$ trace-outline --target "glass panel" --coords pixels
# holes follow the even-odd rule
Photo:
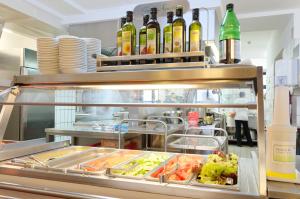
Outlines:
[[[127,85],[117,86],[113,85],[99,86],[59,86],[51,87],[47,86],[33,87],[21,87],[15,102],[10,102],[10,104],[37,105],[77,106],[110,106],[121,107],[125,106],[138,105],[151,107],[153,105],[174,107],[184,105],[188,106],[199,105],[205,105],[222,104],[226,105],[237,104],[248,104],[253,105],[255,102],[255,95],[251,88],[235,89],[213,89],[209,90],[205,89],[200,89],[194,85],[154,85]],[[5,91],[0,96],[0,103],[5,105],[9,92]]]

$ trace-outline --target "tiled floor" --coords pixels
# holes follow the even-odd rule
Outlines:
[[[255,151],[257,154],[257,147],[251,147],[245,146],[239,147],[235,145],[229,145],[228,152],[230,153],[234,153],[236,154],[240,157],[247,158],[251,158],[251,151]]]

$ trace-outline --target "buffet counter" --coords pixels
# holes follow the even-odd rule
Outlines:
[[[227,67],[199,68],[172,70],[127,71],[119,72],[48,75],[20,76],[15,77],[13,87],[2,93],[1,104],[6,108],[1,112],[7,120],[11,114],[13,105],[30,106],[80,106],[142,108],[244,108],[256,110],[258,117],[258,137],[259,143],[258,158],[238,158],[233,154],[222,154],[219,150],[217,159],[208,159],[212,156],[192,155],[204,162],[195,164],[189,163],[179,167],[178,154],[174,153],[162,153],[151,160],[160,160],[151,163],[151,167],[137,161],[128,165],[127,169],[121,169],[121,174],[117,175],[110,171],[119,171],[113,167],[126,162],[123,156],[115,156],[109,160],[114,152],[107,152],[100,148],[79,152],[79,149],[72,149],[74,153],[67,157],[60,159],[64,154],[53,150],[69,147],[63,142],[60,147],[54,142],[48,142],[53,147],[47,151],[53,152],[51,156],[38,155],[40,147],[33,149],[22,155],[15,155],[13,159],[9,157],[0,163],[0,179],[4,182],[27,187],[33,192],[41,195],[41,190],[54,193],[70,193],[78,195],[82,198],[82,194],[89,194],[95,196],[106,196],[120,198],[185,198],[206,199],[210,198],[219,199],[260,198],[266,196],[265,155],[265,145],[263,107],[263,84],[262,79],[263,71],[262,67],[258,67],[243,65],[225,65]],[[190,92],[200,88],[210,89],[219,88],[246,88],[254,91],[258,101],[244,104],[205,104],[189,99]],[[174,102],[162,101],[145,102],[135,88],[154,90],[161,86],[159,94],[163,95],[175,89],[182,94],[181,98]],[[100,90],[107,89],[128,96],[122,100],[117,99],[106,101],[97,100],[93,102],[83,100],[83,93],[96,93]],[[75,92],[79,96],[70,102],[56,96],[62,91],[67,92]],[[153,130],[148,131],[146,126],[146,134],[156,134],[160,131],[165,137],[165,147],[168,141],[167,132],[158,130],[155,125]],[[142,155],[152,154],[156,152],[140,151]],[[175,161],[164,159],[166,155],[177,160]],[[2,124],[1,128],[6,128],[5,123]],[[156,177],[149,176],[157,172]],[[161,173],[162,168],[168,172]],[[101,169],[97,169],[97,165],[101,165]],[[133,175],[129,173],[142,172]],[[62,131],[60,135],[67,135]],[[116,136],[111,132],[109,136]],[[177,134],[170,133],[170,137]],[[186,136],[200,136],[195,134]],[[213,138],[209,134],[206,138]],[[141,132],[139,129],[133,133]],[[110,165],[116,161],[116,165]],[[118,133],[117,138],[122,134]],[[135,96],[134,101],[131,96]]]
[[[66,196],[62,193],[71,193],[75,196],[81,196],[81,198],[93,198],[88,196],[88,195],[105,196],[120,198],[136,199],[141,198],[162,198],[166,199],[171,198],[188,198],[209,199],[207,198],[219,199],[258,198],[257,182],[253,174],[252,160],[241,158],[241,174],[240,191],[230,190],[226,190],[211,188],[199,187],[187,185],[167,184],[163,184],[147,181],[140,181],[128,179],[103,177],[71,176],[62,174],[42,172],[26,171],[22,169],[5,167],[1,166],[0,171],[1,175],[0,176],[2,182],[17,184],[31,188],[31,193],[41,194],[40,190],[47,190],[49,195],[54,195],[54,193],[61,193],[61,197]],[[87,194],[86,197],[82,194]]]

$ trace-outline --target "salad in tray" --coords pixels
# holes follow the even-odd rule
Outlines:
[[[139,157],[113,170],[112,174],[124,176],[138,177],[142,177],[155,168],[170,157],[170,155],[169,154],[159,153],[153,153],[140,157]]]
[[[164,166],[159,167],[159,168],[150,175],[151,178],[155,178],[158,179],[162,175],[167,175],[168,180],[173,181],[184,181],[188,180],[192,177],[195,172],[198,172],[202,165],[203,158],[201,156],[191,155],[177,155],[177,156],[173,158]]]
[[[207,161],[206,162],[197,176],[197,181],[200,183],[207,184],[228,185],[233,185],[237,184],[238,172],[238,156],[235,154],[231,153],[226,155],[223,153],[218,151],[214,154],[208,155]]]

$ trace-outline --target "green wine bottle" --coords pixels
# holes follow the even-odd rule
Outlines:
[[[199,9],[197,8],[195,9],[193,9],[192,14],[193,20],[189,27],[189,51],[192,52],[196,52],[201,50],[201,46],[202,32],[202,26],[200,22],[199,21]]]
[[[131,55],[135,55],[136,41],[136,29],[133,23],[133,12],[131,11],[127,11],[126,23],[124,25],[122,29],[122,55],[126,56]]]
[[[140,29],[139,36],[139,53],[140,55],[147,54],[147,24],[149,20],[149,15],[144,15],[143,20],[143,25]]]
[[[126,22],[126,17],[122,17],[121,19],[121,23],[120,28],[117,33],[117,55],[120,56],[122,55],[122,28]]]
[[[151,13],[150,11],[151,17],[147,25],[147,54],[159,54],[160,52],[160,26],[157,20],[157,8],[151,8]]]
[[[220,45],[220,63],[230,64],[239,63],[241,59],[240,58],[240,25],[238,20],[234,12],[234,5],[229,3],[226,7],[227,10],[220,28],[220,33],[219,37]]]
[[[176,17],[173,22],[173,52],[176,53],[181,53],[186,51],[186,25],[185,21],[183,17],[183,6],[179,5],[177,6],[176,7]],[[183,61],[184,59],[181,58],[177,59],[178,58],[174,59],[175,62],[179,61]]]

